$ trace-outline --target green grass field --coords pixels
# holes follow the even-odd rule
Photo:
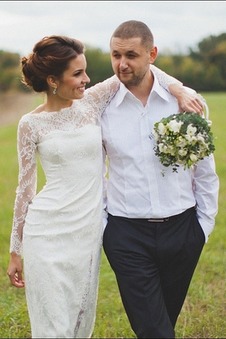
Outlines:
[[[191,284],[188,295],[179,318],[176,329],[176,338],[226,338],[226,301],[225,297],[226,267],[226,135],[225,131],[226,121],[226,93],[203,93],[208,103],[210,110],[210,118],[213,122],[212,129],[215,139],[215,155],[217,170],[220,181],[219,210],[216,220],[216,226],[208,242],[205,246]],[[11,230],[14,200],[18,174],[16,148],[16,125],[0,127],[0,231],[1,240],[0,255],[0,338],[31,338],[24,291],[10,286],[6,273],[9,257],[9,238]],[[93,338],[136,338],[131,330],[123,308],[121,302],[114,276],[103,253],[102,258],[98,304],[96,322]],[[44,181],[42,171],[40,170],[41,178],[38,185],[39,189]]]

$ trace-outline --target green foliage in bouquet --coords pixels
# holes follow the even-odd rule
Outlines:
[[[185,112],[177,114],[171,115],[162,119],[154,124],[154,129],[153,133],[156,143],[155,148],[154,146],[155,155],[159,157],[160,161],[165,167],[172,166],[174,172],[177,172],[177,168],[181,165],[185,168],[183,169],[189,168],[200,160],[214,152],[215,148],[213,141],[213,135],[211,131],[211,121],[207,120],[196,113]]]

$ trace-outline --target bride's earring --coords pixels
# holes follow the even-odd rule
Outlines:
[[[56,95],[57,91],[57,88],[54,88],[53,90],[53,94]]]

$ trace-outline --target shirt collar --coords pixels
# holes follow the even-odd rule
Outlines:
[[[153,93],[155,93],[159,96],[164,100],[167,101],[169,101],[169,99],[166,91],[160,84],[154,72],[152,72],[152,73],[154,77],[154,81],[153,86],[149,95],[148,101],[149,101],[152,94]],[[116,103],[116,107],[120,105],[122,103],[126,96],[133,96],[133,94],[127,89],[123,83],[120,83],[120,87],[118,92],[117,94]]]
[[[116,107],[118,107],[123,101],[126,95],[131,95],[131,92],[126,88],[124,84],[120,82],[119,92],[118,90],[117,94],[116,103]]]
[[[158,95],[164,100],[169,102],[169,96],[168,98],[169,91],[168,91],[162,86],[160,84],[157,78],[157,77],[153,71],[152,73],[154,77],[154,81],[152,89],[149,96],[150,99],[151,93],[155,93],[154,92]]]

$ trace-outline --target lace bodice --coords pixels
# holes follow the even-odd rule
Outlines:
[[[100,119],[102,113],[117,90],[119,86],[119,82],[118,77],[114,76],[86,90],[84,97],[80,100],[74,100],[71,107],[62,109],[57,112],[44,112],[37,113],[31,112],[24,115],[20,120],[18,125],[17,142],[18,162],[19,166],[18,183],[14,208],[13,223],[10,246],[10,252],[14,252],[18,254],[22,254],[22,244],[23,228],[28,208],[29,205],[36,194],[37,188],[37,165],[36,158],[39,153],[39,144],[46,136],[57,131],[72,132],[80,128],[90,124],[95,125],[99,125]],[[176,83],[180,83],[179,81],[160,70],[151,64],[151,69],[156,75],[160,83],[164,88],[168,89],[169,84]]]

